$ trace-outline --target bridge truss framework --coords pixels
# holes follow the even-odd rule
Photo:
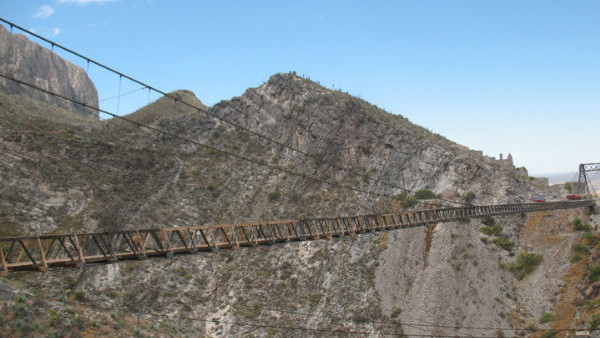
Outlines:
[[[581,190],[576,192],[580,194],[590,195],[594,195],[597,193],[594,191],[590,191],[590,187],[591,183],[588,177],[587,173],[594,171],[600,171],[600,163],[588,163],[586,164],[580,164],[579,167],[578,190],[579,189]]]
[[[108,232],[0,238],[0,275],[5,275],[12,271],[25,270],[45,271],[53,267],[84,267],[88,264],[105,263],[162,256],[171,257],[175,254],[192,253],[200,251],[216,251],[227,248],[234,249],[244,246],[264,245],[291,241],[312,240],[362,233],[431,225],[442,222],[456,221],[489,216],[572,208],[592,207],[596,202],[589,200],[583,201],[495,205],[434,209],[390,214],[296,220],[244,224],[145,229]]]

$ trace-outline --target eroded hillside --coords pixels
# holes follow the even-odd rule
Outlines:
[[[3,235],[32,234],[211,224],[384,212],[411,206],[408,195],[419,190],[433,192],[429,203],[439,205],[453,201],[486,204],[524,201],[537,190],[524,171],[474,152],[341,91],[332,91],[293,74],[275,74],[268,82],[239,96],[206,109],[190,91],[173,92],[177,100],[165,97],[127,117],[193,141],[162,134],[119,120],[90,121],[20,96],[2,94],[0,102],[0,229]],[[556,328],[590,323],[594,313],[579,304],[569,308],[572,299],[593,300],[597,293],[588,268],[596,262],[595,235],[573,230],[574,219],[589,220],[588,210],[570,210],[483,220],[439,224],[435,226],[295,243],[98,266],[88,266],[85,270],[59,269],[41,273],[15,273],[1,280],[4,300],[3,323],[12,333],[37,335],[45,329],[51,334],[130,336],[311,336],[407,334],[491,334],[479,328],[492,327],[532,335],[535,327]],[[543,257],[527,272],[516,263],[523,252]],[[277,146],[223,121],[225,119],[299,150]],[[573,249],[580,241],[588,250],[577,262],[571,260]],[[557,317],[541,326],[539,317],[550,312]],[[200,145],[207,144],[237,155],[231,156]],[[574,321],[555,324],[574,313]],[[193,109],[177,101],[185,101],[202,109]],[[574,270],[580,271],[576,279],[568,279]],[[388,200],[382,195],[394,195],[400,200]]]
[[[130,116],[135,121],[151,124],[175,134],[240,155],[253,162],[230,156],[175,138],[153,132],[119,120],[87,121],[18,96],[3,96],[1,122],[3,222],[12,226],[2,227],[5,233],[47,233],[53,231],[85,231],[171,225],[194,225],[322,216],[349,215],[389,210],[393,206],[381,196],[408,194],[425,188],[460,203],[471,192],[475,203],[502,203],[525,200],[533,189],[525,172],[470,151],[409,122],[341,92],[329,90],[292,74],[277,74],[261,87],[248,90],[243,96],[222,102],[209,109],[210,114],[221,117],[299,150],[303,153],[278,146],[168,98],[163,98]],[[190,92],[182,91],[175,94],[183,101],[204,107]]]

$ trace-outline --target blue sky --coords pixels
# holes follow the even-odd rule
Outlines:
[[[262,1],[60,0],[30,1],[0,0],[0,16],[165,91],[189,88],[207,105],[242,94],[246,88],[260,85],[274,73],[294,70],[330,88],[341,89],[412,121],[461,144],[493,156],[512,153],[517,166],[526,166],[531,173],[576,171],[579,163],[600,161],[598,133],[600,126],[600,1],[509,1],[427,1]],[[126,113],[157,97],[141,90],[117,100],[111,98],[119,93],[119,78],[91,66],[88,71],[98,88],[102,107],[113,112]],[[125,81],[120,84],[122,94],[140,88]]]

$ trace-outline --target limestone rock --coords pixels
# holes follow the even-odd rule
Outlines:
[[[4,26],[0,25],[0,72],[72,99],[79,102],[83,102],[92,107],[98,107],[98,96],[96,88],[84,70],[80,67],[68,62],[51,51],[35,43],[28,40],[24,35],[10,33]],[[54,105],[66,110],[70,110],[79,115],[89,118],[98,119],[98,111],[58,98],[40,92],[31,88],[25,87],[7,79],[0,78],[0,91],[10,94],[21,94],[39,101]]]

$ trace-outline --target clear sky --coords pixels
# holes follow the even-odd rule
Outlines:
[[[331,88],[341,89],[412,121],[461,144],[493,156],[512,153],[516,166],[526,166],[531,174],[576,171],[579,163],[600,161],[600,1],[457,0],[371,1],[287,1],[67,0],[0,0],[0,16],[162,90],[190,89],[207,105],[242,94],[246,88],[260,85],[274,73],[295,71]],[[111,98],[119,93],[119,78],[92,66],[88,71],[98,87],[102,107],[112,112],[127,113],[139,105],[158,98],[142,90],[116,100]],[[121,85],[121,95],[140,88],[124,81]]]

